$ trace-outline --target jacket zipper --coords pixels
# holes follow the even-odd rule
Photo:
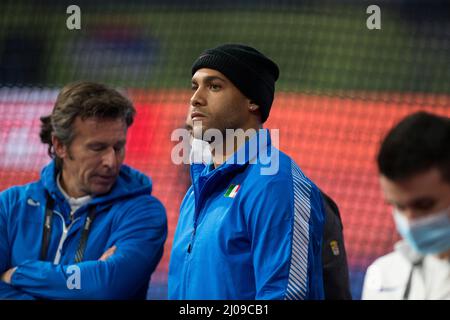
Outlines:
[[[193,193],[194,199],[195,210],[194,215],[194,228],[192,234],[191,239],[188,246],[187,253],[189,254],[192,252],[193,246],[195,239],[197,227],[197,222],[201,214],[200,203],[205,204],[200,201],[200,198],[203,190],[206,190],[207,186],[213,181],[214,177],[221,174],[221,172],[220,171],[216,171],[205,181],[203,185],[200,189],[196,186],[194,186],[194,195]],[[198,203],[195,199],[195,193],[197,190],[199,194]]]
[[[195,226],[193,231],[192,233],[191,240],[189,244],[187,252],[189,253],[187,254],[190,254],[192,250],[192,246],[194,241],[194,239],[196,232],[196,226]]]
[[[61,218],[62,222],[63,230],[58,246],[55,257],[53,263],[55,265],[59,264],[61,259],[61,254],[62,248],[67,237],[68,233],[70,229],[73,225],[80,217],[73,219],[73,215],[70,217],[71,223],[66,227],[65,221],[63,217],[59,212],[55,211],[54,212]]]

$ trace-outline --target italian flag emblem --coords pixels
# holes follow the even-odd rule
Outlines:
[[[228,188],[224,196],[226,197],[233,198],[235,197],[240,187],[240,185],[231,184]]]

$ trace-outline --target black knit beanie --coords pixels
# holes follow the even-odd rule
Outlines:
[[[205,50],[194,63],[192,67],[192,76],[198,69],[205,68],[215,69],[223,74],[247,97],[259,105],[263,123],[267,120],[274,97],[275,83],[279,75],[279,68],[275,63],[254,48],[248,46],[237,44],[225,44],[211,49]]]

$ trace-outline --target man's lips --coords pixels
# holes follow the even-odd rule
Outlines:
[[[92,177],[94,178],[94,179],[102,183],[108,183],[113,182],[116,178],[116,176],[97,175],[96,175]]]
[[[203,114],[199,112],[193,112],[192,111],[191,116],[192,121],[199,120],[203,118],[205,118],[207,117]]]

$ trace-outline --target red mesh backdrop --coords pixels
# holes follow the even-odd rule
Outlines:
[[[343,221],[346,246],[349,260],[353,290],[357,293],[366,267],[375,258],[391,250],[397,236],[391,219],[389,207],[384,203],[378,182],[375,159],[380,140],[391,126],[404,116],[418,110],[426,110],[450,117],[450,96],[442,95],[393,94],[372,96],[368,95],[343,98],[297,94],[279,93],[276,98],[267,127],[280,129],[280,149],[292,157],[313,181],[336,200],[340,208]],[[180,204],[189,183],[189,173],[186,165],[174,165],[171,160],[171,151],[176,142],[170,141],[171,131],[184,125],[190,92],[170,90],[155,91],[143,90],[130,90],[129,94],[137,108],[137,118],[129,132],[127,149],[126,162],[149,175],[153,181],[153,194],[160,199],[166,208],[169,222],[169,232],[163,258],[152,279],[149,298],[164,298],[166,293],[168,262]],[[5,89],[0,92],[0,186],[0,191],[12,185],[23,184],[38,178],[41,167],[49,161],[45,147],[38,142],[39,116],[50,113],[55,97],[56,91],[33,89]]]
[[[68,83],[80,80],[90,80],[126,89],[139,110],[136,122],[129,132],[127,162],[151,176],[154,183],[154,193],[166,206],[169,219],[169,234],[163,259],[152,279],[149,298],[166,298],[167,266],[180,203],[189,182],[187,167],[173,165],[170,158],[172,147],[177,143],[170,141],[171,130],[183,126],[190,93],[190,66],[201,51],[225,43],[244,43],[256,48],[276,61],[281,70],[275,103],[267,127],[280,129],[281,150],[289,154],[316,183],[336,200],[341,210],[350,267],[350,277],[353,296],[359,299],[365,269],[372,260],[390,250],[397,237],[388,206],[384,204],[378,184],[375,163],[375,155],[381,138],[389,127],[405,115],[419,109],[450,115],[450,2],[443,0],[400,0],[378,1],[379,29],[370,27],[373,11],[367,11],[372,2],[357,0],[336,1],[326,0],[130,0],[98,1],[78,0],[80,29],[69,27],[68,2],[56,0],[33,1],[3,0],[0,5],[0,190],[37,179],[40,169],[49,161],[45,147],[39,143],[39,117],[49,113],[59,89]]]

